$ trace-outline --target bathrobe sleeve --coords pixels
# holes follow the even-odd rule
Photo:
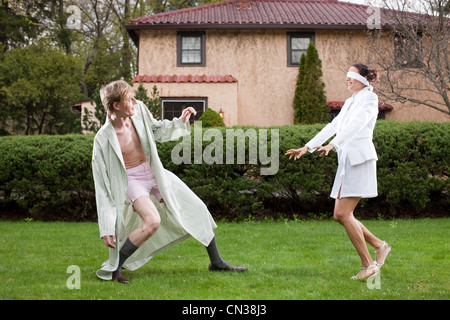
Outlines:
[[[166,119],[162,120],[156,120],[146,106],[140,101],[138,101],[144,116],[145,117],[150,120],[151,126],[155,140],[159,142],[164,142],[176,140],[183,136],[190,135],[191,131],[189,122],[185,123],[179,118],[175,118],[171,121]]]
[[[101,238],[106,235],[116,235],[115,229],[117,208],[113,199],[111,190],[110,181],[105,164],[105,158],[103,154],[102,149],[98,146],[98,142],[94,140],[94,144],[92,162],[92,166],[95,189],[96,197],[96,202],[98,217],[98,221],[100,232],[100,236]]]

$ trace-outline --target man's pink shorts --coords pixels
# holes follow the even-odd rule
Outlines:
[[[151,194],[155,196],[160,203],[163,198],[159,190],[157,182],[155,177],[151,170],[149,165],[146,160],[145,162],[135,167],[130,168],[126,170],[128,178],[128,186],[126,194],[128,198],[132,204],[139,198],[143,196],[147,196]]]

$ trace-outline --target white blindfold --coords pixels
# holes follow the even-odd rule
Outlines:
[[[361,75],[355,72],[348,72],[347,75],[348,78],[356,79],[357,80],[364,84],[365,86],[369,86],[370,88],[370,85],[367,79]]]

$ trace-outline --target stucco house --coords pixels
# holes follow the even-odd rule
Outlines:
[[[229,126],[237,125],[268,126],[292,124],[294,112],[292,105],[300,55],[305,52],[311,40],[315,45],[321,60],[327,100],[331,110],[337,110],[350,95],[345,84],[346,71],[352,63],[365,63],[365,58],[370,52],[354,49],[364,46],[371,15],[370,7],[333,0],[231,0],[191,8],[171,11],[133,19],[126,27],[138,50],[138,74],[133,80],[137,89],[140,82],[149,92],[156,84],[163,104],[163,118],[169,119],[179,114],[184,105],[192,105],[201,113],[208,108],[222,112],[225,124]],[[437,120],[442,115],[427,111],[425,118],[422,111],[403,110],[397,105],[391,106],[380,100],[380,114],[387,119],[406,120]],[[381,19],[381,24],[387,23]]]

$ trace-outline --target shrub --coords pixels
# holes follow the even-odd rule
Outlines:
[[[135,90],[136,95],[135,96],[136,99],[142,101],[147,107],[152,114],[155,119],[160,120],[161,118],[162,105],[161,101],[159,97],[159,92],[156,85],[155,84],[152,88],[151,96],[150,98],[147,94],[147,90],[143,87],[142,83],[140,83],[137,90]]]
[[[95,200],[91,164],[91,158],[93,142],[93,135],[84,136],[80,135],[48,136],[43,135],[39,136],[17,136],[1,137],[0,142],[0,185],[4,195],[3,206],[14,204],[23,209],[35,218],[71,220],[92,218],[95,207]]]
[[[202,198],[214,214],[229,219],[245,218],[249,214],[259,219],[268,214],[274,216],[281,214],[290,216],[297,214],[305,216],[322,214],[333,210],[334,202],[329,196],[337,167],[337,156],[333,151],[328,157],[318,158],[317,153],[309,154],[294,162],[284,155],[286,150],[302,146],[323,128],[324,124],[273,127],[280,130],[279,153],[279,169],[277,175],[267,176],[260,176],[260,163],[255,165],[248,163],[249,145],[247,140],[245,148],[246,164],[220,165],[173,164],[170,158],[170,151],[178,142],[165,143],[159,146],[161,158],[167,169],[178,175]],[[379,158],[377,165],[379,197],[363,200],[356,212],[367,217],[388,216],[444,215],[448,212],[450,141],[450,124],[424,123],[415,122],[405,123],[386,121],[379,121],[374,132],[374,142]],[[203,141],[202,151],[211,142]],[[221,131],[225,141],[226,129],[216,129]],[[195,141],[192,136],[191,145],[193,150]],[[226,153],[224,140],[224,154]]]
[[[219,113],[209,108],[203,113],[199,119],[199,121],[202,121],[202,126],[205,127],[225,127],[225,125],[222,118],[220,117]]]
[[[293,217],[319,217],[333,210],[334,200],[329,197],[337,166],[337,157],[333,151],[328,157],[318,158],[317,153],[307,154],[295,162],[284,156],[286,150],[302,146],[322,128],[324,124],[272,127],[279,130],[279,169],[276,175],[261,175],[260,170],[263,166],[259,160],[256,164],[249,161],[249,148],[253,145],[246,138],[244,163],[238,164],[236,151],[233,164],[195,164],[194,159],[194,143],[202,143],[202,151],[211,143],[195,137],[193,132],[191,139],[191,164],[173,164],[171,157],[172,150],[180,141],[158,144],[158,152],[165,167],[180,177],[206,204],[215,217],[236,220],[249,218],[262,219],[268,215],[275,218],[280,216]],[[92,181],[91,162],[93,135],[69,135],[65,136],[14,136],[0,137],[0,194],[4,195],[1,204],[1,217],[11,217],[11,207],[19,208],[35,219],[54,219],[67,220],[96,219],[94,186]],[[449,195],[450,123],[408,123],[379,121],[374,132],[374,141],[379,159],[377,163],[379,197],[362,201],[356,212],[365,217],[404,217],[449,215]],[[214,128],[223,135],[223,155],[226,156],[226,128]],[[259,128],[245,127],[232,129],[246,131],[252,129],[258,132]]]
[[[374,142],[379,156],[378,167],[378,182],[379,192],[389,205],[391,210],[398,215],[411,208],[420,211],[428,206],[438,205],[438,210],[448,211],[449,174],[450,148],[450,129],[450,123],[439,124],[435,123],[412,122],[408,123],[400,122],[382,122],[378,123],[375,131]]]

